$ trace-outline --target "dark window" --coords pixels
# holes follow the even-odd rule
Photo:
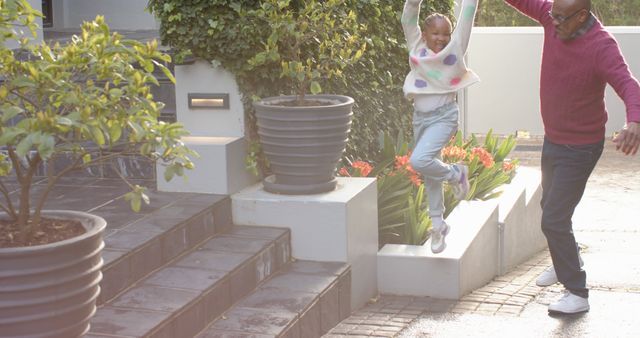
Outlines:
[[[46,27],[51,27],[53,24],[53,18],[52,1],[54,0],[42,0],[42,11],[44,16],[43,19],[43,26]]]

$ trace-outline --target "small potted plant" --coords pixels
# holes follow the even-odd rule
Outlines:
[[[274,175],[264,178],[265,190],[276,193],[289,194],[310,194],[330,191],[336,188],[335,169],[345,149],[351,124],[353,99],[347,96],[322,94],[321,81],[333,78],[343,79],[342,70],[359,59],[364,52],[366,44],[360,34],[362,28],[353,12],[349,10],[344,0],[308,1],[266,0],[259,7],[247,11],[243,18],[257,27],[266,27],[268,36],[261,51],[257,52],[249,61],[249,69],[261,74],[278,72],[279,78],[283,79],[290,90],[289,95],[263,98],[254,102],[259,136],[263,151]]]
[[[43,211],[49,193],[61,177],[73,171],[106,164],[118,157],[135,155],[166,166],[165,179],[194,167],[188,156],[195,155],[181,143],[180,138],[187,133],[180,125],[157,121],[163,104],[153,101],[149,85],[157,83],[152,71],[160,67],[171,80],[173,75],[162,65],[170,58],[158,51],[156,42],[143,43],[124,39],[119,34],[110,32],[102,17],[82,25],[81,33],[65,45],[34,44],[16,32],[24,28],[35,34],[35,22],[40,13],[33,10],[25,0],[0,0],[0,162],[0,192],[5,200],[0,203],[0,337],[36,336],[41,337],[79,337],[87,332],[90,319],[94,312],[101,276],[104,219],[90,214],[72,211]],[[128,182],[132,190],[127,196],[134,210],[140,209],[142,201],[147,202],[146,188]],[[48,163],[47,183],[38,194],[32,192],[37,172],[42,169],[44,163]],[[21,55],[27,55],[26,60],[18,60],[16,51],[7,47],[9,41],[17,42]]]

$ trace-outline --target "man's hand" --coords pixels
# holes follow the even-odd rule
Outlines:
[[[640,147],[640,123],[636,122],[628,122],[619,133],[613,140],[616,145],[616,150],[620,150],[626,155],[635,155]]]

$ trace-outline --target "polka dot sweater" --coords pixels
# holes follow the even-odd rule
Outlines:
[[[545,136],[555,143],[579,145],[599,142],[604,138],[607,115],[604,97],[606,84],[610,85],[625,103],[628,122],[640,122],[640,85],[631,73],[615,39],[597,20],[587,32],[570,40],[561,40],[556,35],[553,21],[548,14],[552,7],[553,2],[545,0],[505,0],[513,7],[540,23],[544,29],[544,43],[542,57],[540,84],[540,107],[545,130]]]
[[[411,98],[421,94],[441,94],[455,92],[479,81],[479,77],[474,72],[467,68],[464,59],[474,21],[478,0],[464,0],[461,9],[454,32],[448,45],[440,53],[435,53],[428,49],[421,32],[419,18],[421,0],[406,0],[402,16],[402,25],[409,51],[409,62],[411,70],[405,79],[403,90],[406,97]]]

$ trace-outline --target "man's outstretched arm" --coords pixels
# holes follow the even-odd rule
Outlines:
[[[506,3],[513,7],[520,12],[534,20],[542,24],[544,24],[546,20],[550,20],[548,13],[552,5],[552,1],[542,0],[505,0]]]

